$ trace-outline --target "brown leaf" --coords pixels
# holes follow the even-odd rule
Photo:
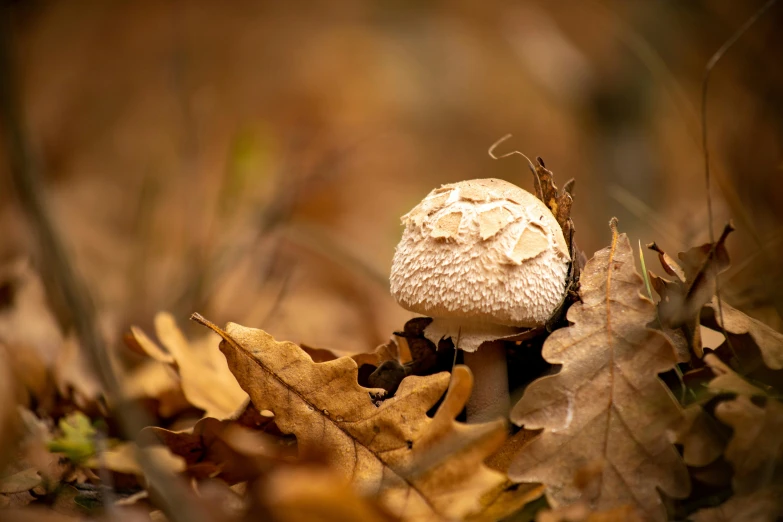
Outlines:
[[[19,408],[19,416],[23,429],[15,460],[10,464],[2,474],[16,473],[30,469],[34,470],[41,478],[48,489],[57,485],[70,470],[70,465],[62,463],[59,456],[50,452],[46,444],[54,437],[51,431],[52,426],[38,418],[30,410]],[[26,471],[31,476],[32,472]]]
[[[716,277],[730,266],[728,253],[724,242],[733,228],[729,223],[715,245],[708,243],[679,254],[682,266],[677,263],[653,242],[647,247],[657,252],[664,271],[675,276],[676,281],[668,281],[650,273],[650,282],[661,298],[658,304],[658,318],[664,331],[668,332],[671,338],[676,339],[678,329],[695,354],[701,358],[703,352],[699,324],[699,317],[702,307],[712,299],[716,291]],[[688,358],[680,358],[681,362],[687,362]]]
[[[536,522],[643,522],[643,518],[639,514],[633,506],[623,506],[604,511],[593,511],[584,503],[579,503],[555,509],[539,512],[536,517]]]
[[[567,318],[574,325],[554,331],[544,345],[542,355],[550,363],[563,365],[559,373],[539,379],[531,384],[512,411],[512,421],[529,429],[543,429],[541,436],[524,447],[511,465],[509,477],[520,482],[543,482],[547,487],[547,496],[554,507],[586,500],[595,510],[609,510],[631,504],[648,520],[665,520],[665,513],[656,487],[673,497],[685,497],[689,491],[689,479],[684,464],[667,437],[667,430],[683,416],[678,405],[656,374],[673,368],[676,360],[672,347],[660,333],[644,327],[655,319],[655,307],[642,294],[642,279],[635,270],[633,253],[627,236],[613,236],[612,247],[599,251],[587,264],[581,278],[581,302],[570,307]],[[578,474],[595,467],[596,488],[582,490]]]
[[[769,488],[742,495],[736,495],[717,507],[705,508],[690,515],[689,519],[695,522],[774,522],[783,517],[783,488]]]
[[[26,506],[34,501],[35,499],[28,490],[20,493],[0,494],[0,509],[15,508]],[[31,519],[23,519],[27,521]]]
[[[767,394],[764,391],[748,382],[733,370],[716,355],[711,353],[704,356],[704,361],[716,377],[707,384],[708,391],[714,394],[727,393],[731,393],[748,396],[763,396]]]
[[[325,522],[392,522],[398,520],[371,500],[359,496],[344,477],[327,468],[306,467],[288,467],[276,471],[262,484],[266,487],[261,491],[261,502],[271,516],[269,518],[279,522],[297,522],[302,521]]]
[[[277,426],[284,432],[296,434],[301,458],[321,454],[341,476],[350,477],[361,490],[380,493],[385,505],[404,520],[427,520],[462,517],[478,508],[480,495],[503,481],[502,475],[484,466],[482,461],[503,442],[505,431],[503,421],[469,426],[452,420],[463,408],[472,388],[472,376],[466,367],[458,366],[452,376],[445,372],[425,377],[412,376],[403,380],[395,397],[376,405],[371,395],[382,395],[384,390],[363,388],[357,383],[358,367],[351,358],[345,357],[323,363],[313,363],[309,356],[293,343],[276,341],[265,332],[230,323],[224,331],[195,314],[194,319],[219,333],[224,339],[220,346],[231,368],[257,408],[274,411]],[[430,419],[426,413],[440,398],[448,386],[449,390],[434,418]]]
[[[683,446],[683,460],[687,466],[701,467],[705,466],[716,460],[723,452],[725,441],[720,425],[698,404],[694,404],[684,410],[682,422],[677,425],[675,431],[675,442]]]
[[[734,432],[725,452],[725,456],[735,470],[732,484],[734,492],[738,494],[748,494],[772,486],[783,487],[783,444],[780,437],[783,432],[783,403],[769,398],[764,407],[757,406],[747,396],[739,396],[733,400],[722,402],[716,406],[715,413],[719,420],[732,427]]]
[[[121,443],[113,448],[106,450],[99,455],[91,458],[87,461],[86,466],[93,469],[104,467],[112,471],[139,476],[143,476],[143,471],[138,461],[137,452],[145,452],[149,459],[154,459],[161,468],[177,472],[184,471],[185,467],[184,459],[174,454],[166,447],[158,446],[139,448],[135,443]]]
[[[155,360],[148,360],[138,365],[126,373],[119,372],[125,396],[129,399],[155,399],[158,415],[164,418],[170,417],[192,406],[183,394],[178,375],[173,367]]]
[[[58,323],[47,304],[47,298],[42,280],[27,261],[17,260],[0,267],[0,287],[4,288],[8,302],[0,307],[0,341],[11,347],[27,347],[44,367],[49,368],[55,364],[63,339]]]
[[[715,245],[708,243],[679,254],[682,268],[685,274],[685,282],[682,294],[675,294],[671,303],[672,311],[672,325],[677,326],[683,324],[693,317],[698,317],[700,309],[714,297],[716,290],[716,276],[729,268],[730,262],[725,243],[728,236],[734,229],[731,224],[727,224]]]
[[[28,491],[34,488],[40,484],[42,479],[37,470],[33,466],[6,476],[0,473],[0,493],[6,494],[11,493],[18,493]]]
[[[492,522],[498,520],[503,520],[523,509],[525,505],[543,496],[545,488],[540,484],[520,484],[507,480],[484,495],[481,500],[482,509],[467,519],[472,522]],[[539,432],[533,432],[523,429],[507,439],[502,446],[485,461],[489,467],[507,475],[508,468],[514,456],[521,448],[536,436]]]
[[[182,391],[191,404],[205,411],[204,416],[220,419],[228,418],[239,409],[247,398],[247,394],[243,391],[230,371],[225,360],[214,348],[219,339],[211,334],[195,341],[188,341],[178,327],[172,315],[166,312],[159,312],[155,318],[156,334],[167,351],[161,349],[139,329],[135,327],[131,329],[133,336],[140,347],[155,360],[169,364],[175,365],[181,380]]]
[[[658,255],[659,261],[662,267],[667,274],[676,277],[678,282],[685,283],[686,279],[685,273],[681,266],[654,242],[647,245],[648,249],[655,251]]]
[[[702,315],[702,320],[705,325],[720,331],[722,325],[728,333],[749,338],[758,348],[766,366],[775,370],[783,369],[783,335],[759,321],[748,316],[724,302],[722,303],[723,321],[721,321],[717,298],[713,298],[711,302],[706,305]]]
[[[212,418],[203,418],[192,429],[178,432],[158,427],[147,427],[142,432],[143,440],[162,444],[170,449],[172,453],[184,459],[189,475],[199,478],[214,477],[218,476],[230,484],[251,479],[258,474],[259,465],[253,457],[266,457],[267,461],[280,453],[278,441],[271,437],[265,437],[260,433],[241,427],[232,421],[222,421]],[[253,445],[254,455],[250,455],[246,452],[239,452],[230,444],[243,436],[254,437],[249,445]],[[251,433],[236,433],[236,430],[242,430]],[[228,441],[224,440],[227,436],[232,438]]]

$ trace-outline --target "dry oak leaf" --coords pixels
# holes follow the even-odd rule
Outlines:
[[[767,367],[774,370],[783,369],[783,334],[733,308],[724,301],[721,307],[718,306],[717,298],[713,298],[711,302],[706,305],[702,315],[702,321],[716,330],[720,330],[722,325],[728,333],[736,335],[746,335],[750,337],[761,353],[762,359]],[[720,307],[722,310],[723,320],[721,320]]]
[[[710,369],[715,376],[707,385],[707,390],[712,394],[716,395],[724,393],[731,393],[746,396],[767,396],[766,392],[755,386],[749,382],[737,373],[717,356],[713,353],[707,353],[704,358],[704,362]]]
[[[656,311],[651,301],[642,296],[642,279],[635,270],[633,253],[627,237],[614,232],[612,246],[596,253],[582,272],[580,296],[582,301],[568,309],[567,319],[574,325],[554,331],[544,344],[542,355],[550,363],[563,365],[559,373],[539,379],[530,385],[511,413],[512,421],[529,429],[544,429],[543,433],[519,452],[509,469],[509,477],[520,482],[541,482],[546,486],[547,498],[553,507],[586,501],[593,510],[606,511],[631,504],[646,520],[666,520],[666,513],[656,488],[673,497],[686,497],[691,489],[687,470],[666,433],[683,416],[679,406],[657,375],[673,367],[676,359],[672,346],[660,332],[644,327],[655,319]],[[594,487],[585,489],[580,478],[584,470],[596,466]]]
[[[220,347],[237,379],[250,396],[256,408],[271,410],[281,431],[296,434],[300,458],[321,456],[345,479],[351,479],[361,492],[379,495],[385,506],[404,521],[459,519],[479,508],[481,495],[504,481],[504,475],[485,466],[482,462],[505,440],[505,423],[500,420],[490,423],[467,425],[453,421],[463,408],[472,388],[472,376],[467,367],[457,366],[451,376],[446,372],[424,377],[411,376],[403,380],[395,396],[376,405],[371,396],[383,395],[383,390],[362,387],[357,383],[358,367],[353,359],[345,357],[317,364],[293,342],[278,342],[264,331],[229,323],[224,331],[195,313],[193,319],[212,329],[223,337]],[[425,414],[441,397],[448,387],[448,392],[434,417],[430,418]]]
[[[527,505],[540,498],[544,495],[544,487],[540,484],[520,484],[507,480],[486,494],[481,498],[482,509],[470,516],[467,520],[471,522],[493,522],[499,520],[505,520],[513,515],[517,514]],[[500,448],[485,461],[488,466],[506,475],[510,464],[515,454],[539,433],[525,430],[521,430],[508,438]]]
[[[187,399],[192,405],[205,411],[204,417],[223,419],[230,417],[247,401],[247,395],[239,385],[229,369],[225,359],[214,348],[219,338],[211,334],[196,341],[188,341],[178,327],[172,315],[166,312],[159,312],[155,317],[155,328],[157,336],[167,351],[163,350],[156,344],[140,329],[136,327],[130,328],[134,339],[147,355],[158,361],[175,366],[181,380],[182,391]]]
[[[720,421],[732,427],[734,432],[725,451],[725,457],[733,467],[734,473],[732,481],[733,490],[737,494],[747,494],[770,487],[783,487],[783,408],[783,403],[772,399],[767,400],[764,407],[756,406],[748,396],[738,396],[734,400],[722,402],[716,406],[715,413]]]
[[[698,404],[693,404],[684,410],[682,421],[674,428],[675,442],[683,446],[683,460],[687,466],[702,467],[713,462],[721,456],[725,445],[725,441],[720,424]]]
[[[281,453],[276,438],[243,427],[232,421],[222,421],[212,418],[205,418],[198,421],[193,428],[183,431],[173,431],[154,426],[144,428],[141,433],[142,446],[164,445],[174,454],[184,459],[189,475],[200,479],[218,476],[229,484],[250,480],[259,474],[259,470],[270,466],[272,459]],[[230,443],[241,438],[250,439],[248,445],[253,452],[238,452]],[[226,437],[231,437],[227,442]]]

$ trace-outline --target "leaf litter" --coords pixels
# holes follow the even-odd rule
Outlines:
[[[669,281],[642,266],[646,279],[636,272],[630,240],[613,227],[612,242],[581,267],[561,317],[549,325],[506,340],[517,402],[509,419],[473,425],[463,423],[463,409],[472,387],[472,377],[449,340],[434,344],[421,335],[430,319],[414,318],[376,350],[341,357],[328,350],[278,341],[264,331],[231,323],[223,330],[197,314],[193,317],[212,331],[187,339],[171,314],[162,311],[154,319],[157,341],[135,326],[124,339],[135,364],[119,373],[128,399],[144,403],[153,421],[132,440],[121,440],[115,427],[104,422],[119,405],[107,401],[76,340],[60,334],[40,338],[52,362],[19,367],[19,335],[6,335],[0,357],[14,358],[0,369],[29,367],[52,383],[44,387],[14,372],[0,380],[0,429],[7,463],[0,475],[0,505],[12,519],[23,519],[32,507],[49,507],[66,517],[113,512],[119,517],[164,520],[139,458],[153,458],[170,473],[190,479],[189,500],[209,520],[251,520],[254,512],[273,514],[277,520],[475,520],[663,520],[674,517],[708,520],[748,519],[773,520],[781,510],[780,382],[783,335],[725,303],[719,308],[712,278],[729,266],[725,229],[716,246],[703,245],[678,255],[679,262],[658,248],[658,258]],[[708,344],[703,329],[726,333]],[[5,332],[16,332],[12,319]]]

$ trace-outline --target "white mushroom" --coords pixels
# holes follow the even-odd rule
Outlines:
[[[545,324],[560,303],[564,293],[570,258],[562,230],[549,209],[536,197],[515,185],[499,179],[479,179],[445,185],[432,191],[422,202],[402,218],[405,229],[394,256],[390,279],[392,296],[406,309],[432,317],[433,321],[425,331],[425,336],[436,344],[441,338],[448,337],[465,352],[464,360],[474,373],[476,386],[467,406],[469,422],[478,422],[507,414],[509,406],[506,358],[501,338],[518,332],[520,327],[535,327]]]

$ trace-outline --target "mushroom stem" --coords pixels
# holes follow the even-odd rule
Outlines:
[[[472,424],[490,421],[499,418],[507,418],[510,410],[506,353],[503,341],[497,340],[486,342],[477,350],[473,352],[463,352],[464,363],[469,367],[474,377],[474,388],[466,406],[467,410],[467,422]]]

